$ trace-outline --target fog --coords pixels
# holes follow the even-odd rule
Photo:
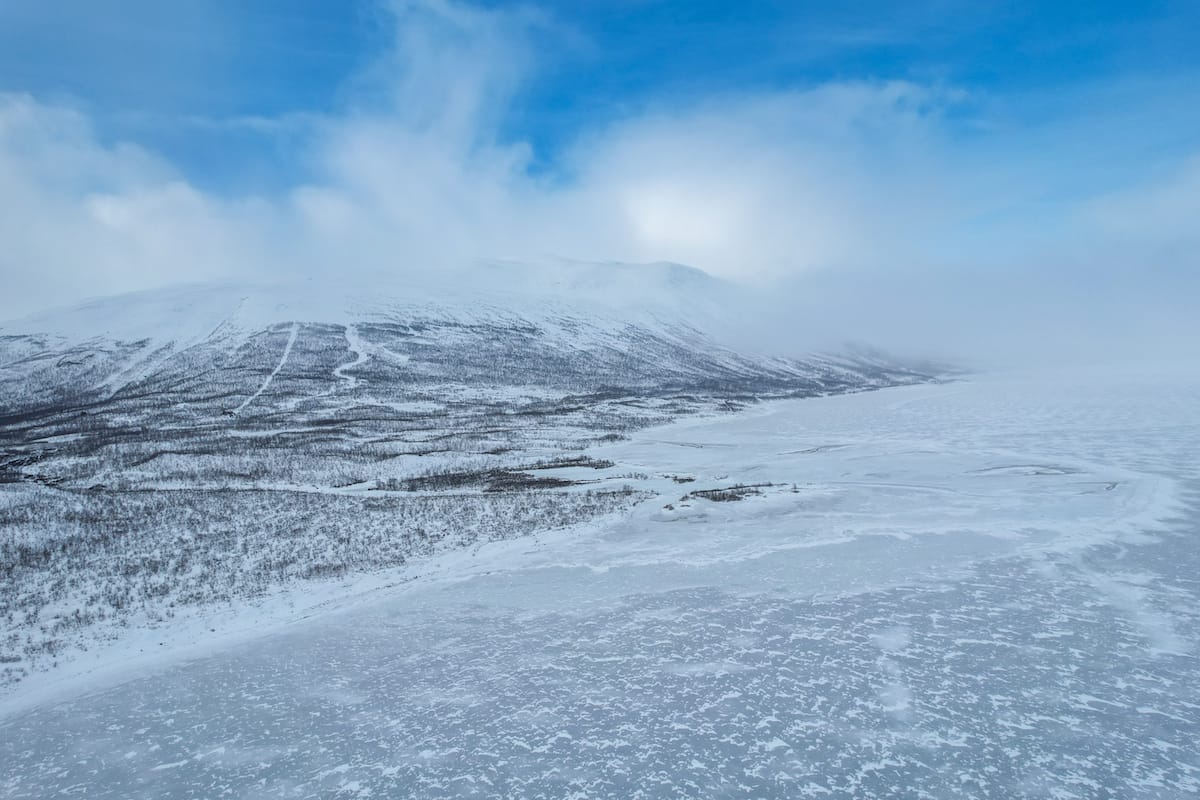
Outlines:
[[[900,352],[981,364],[1196,357],[1200,330],[1192,307],[1199,296],[1200,145],[1155,150],[1155,143],[1188,130],[1196,118],[1176,85],[1129,82],[1053,99],[1030,97],[1022,114],[1000,99],[931,80],[834,80],[795,88],[664,98],[619,112],[566,142],[547,165],[505,119],[516,98],[544,73],[538,43],[563,33],[546,14],[438,2],[394,3],[382,7],[393,35],[389,47],[347,84],[344,106],[321,116],[239,119],[267,136],[299,138],[293,182],[279,191],[243,194],[208,191],[182,166],[136,141],[108,141],[82,104],[14,94],[0,96],[1,319],[94,296],[194,281],[321,280],[363,285],[383,274],[392,282],[436,282],[438,274],[483,260],[683,263],[734,286],[729,335],[761,349],[793,352],[854,341]]]

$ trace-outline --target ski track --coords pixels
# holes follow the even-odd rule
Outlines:
[[[369,357],[366,351],[366,343],[359,336],[355,325],[350,324],[345,326],[344,334],[347,342],[349,351],[355,355],[354,360],[340,365],[333,370],[334,377],[341,381],[345,381],[348,389],[354,389],[358,384],[358,378],[344,374],[346,370],[352,369],[366,362]]]
[[[256,391],[241,404],[233,410],[233,414],[238,414],[263,393],[270,385],[275,377],[282,369],[286,363],[297,339],[300,326],[300,323],[293,323],[291,329],[288,340],[285,346],[279,362]]]

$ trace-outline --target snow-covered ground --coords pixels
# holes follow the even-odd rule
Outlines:
[[[646,429],[587,454],[614,463],[599,480],[654,493],[631,513],[526,539],[491,543],[401,568],[289,625],[195,639],[187,650],[109,655],[108,668],[69,678],[38,675],[0,706],[0,797],[177,797],[1192,797],[1200,794],[1200,492],[1200,371],[983,376],[970,381],[765,404],[734,415]],[[288,618],[265,609],[263,623]]]
[[[589,497],[599,463],[580,465],[584,448],[681,417],[729,413],[766,398],[818,396],[939,380],[950,373],[934,364],[906,364],[864,349],[786,358],[723,346],[699,325],[721,286],[695,271],[665,266],[611,271],[611,278],[645,282],[647,302],[616,303],[601,269],[564,272],[565,287],[514,279],[506,292],[486,293],[474,278],[455,288],[405,287],[398,294],[359,288],[191,286],[118,296],[0,326],[0,698],[39,672],[62,671],[86,650],[91,661],[106,642],[123,646],[137,630],[157,638],[227,605],[292,591],[291,584],[384,571],[450,549],[569,526],[628,507],[641,498],[617,478]],[[577,466],[569,479],[547,477],[550,467]],[[212,619],[206,629],[230,629],[229,619]],[[303,590],[301,606],[318,587]],[[154,649],[175,645],[155,638]]]

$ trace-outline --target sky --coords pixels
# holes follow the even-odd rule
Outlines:
[[[746,330],[789,347],[822,337],[853,338],[933,353],[1063,353],[1196,347],[1200,277],[1200,7],[1192,2],[690,2],[625,0],[522,4],[439,0],[126,0],[119,2],[0,0],[0,319],[88,297],[194,281],[419,278],[477,258],[686,263],[747,288],[762,300]]]

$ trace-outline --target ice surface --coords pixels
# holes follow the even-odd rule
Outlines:
[[[213,640],[211,653],[188,661],[130,662],[125,676],[58,686],[32,708],[11,704],[0,722],[0,796],[175,797],[1192,797],[1200,794],[1200,548],[1200,461],[1200,373],[997,376],[960,383],[766,404],[743,414],[649,429],[590,453],[616,463],[605,478],[657,493],[628,516],[595,527],[494,544],[425,568],[429,574],[335,611],[235,644]],[[714,489],[741,497],[714,502]]]

